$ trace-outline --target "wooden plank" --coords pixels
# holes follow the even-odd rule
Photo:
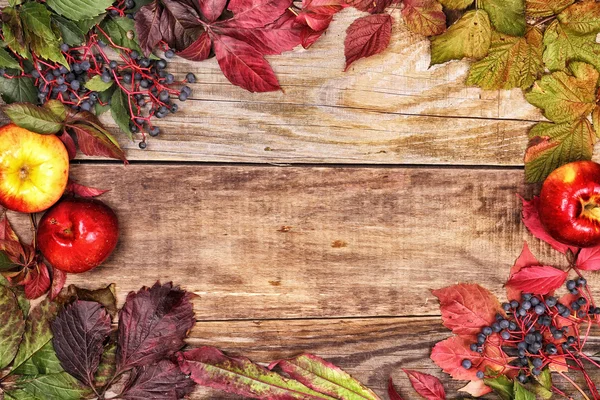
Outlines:
[[[524,187],[522,170],[445,168],[290,168],[264,166],[142,165],[88,165],[73,165],[72,176],[81,183],[112,190],[102,198],[115,209],[120,219],[122,236],[116,252],[104,266],[90,273],[70,276],[68,282],[85,285],[117,282],[121,301],[127,292],[159,280],[179,283],[200,296],[195,302],[197,318],[201,320],[284,318],[438,315],[437,303],[428,290],[459,282],[479,282],[502,297],[509,267],[520,252],[524,239],[528,239],[534,253],[543,261],[566,263],[558,254],[529,236],[519,220],[520,208],[517,192],[530,197],[530,189]],[[29,232],[25,216],[13,217],[21,233]],[[590,284],[600,284],[600,275],[590,275]]]
[[[386,386],[390,375],[394,379],[396,386],[405,399],[417,398],[401,368],[414,369],[437,376],[444,383],[449,399],[460,399],[466,397],[457,392],[465,383],[449,379],[428,357],[435,343],[450,336],[450,332],[442,326],[439,318],[371,318],[367,319],[299,320],[273,321],[205,322],[199,323],[193,328],[189,342],[193,346],[212,345],[231,353],[244,355],[258,362],[265,362],[291,357],[303,352],[311,352],[335,363],[377,392],[383,399],[387,399]],[[198,388],[191,399],[229,399],[235,397],[205,388]],[[600,350],[600,332],[595,332],[586,348],[589,355]],[[592,379],[600,380],[600,370],[592,373]],[[564,382],[557,381],[560,387],[569,388]]]

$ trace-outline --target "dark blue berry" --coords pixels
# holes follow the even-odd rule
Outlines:
[[[169,73],[169,74],[166,75],[165,79],[165,83],[170,84],[174,82],[174,75],[173,75]]]
[[[192,73],[188,73],[186,76],[186,81],[190,83],[194,83],[196,82],[196,78],[194,74]]]
[[[77,80],[75,80],[71,82],[71,88],[76,91],[80,89],[80,82]]]
[[[178,110],[178,105],[176,104],[172,104],[170,108],[171,113],[176,113]],[[485,327],[484,329],[486,329]],[[491,328],[490,329],[491,331]]]
[[[526,301],[528,301],[533,297],[532,294],[528,293],[523,293],[522,295],[522,299]]]
[[[478,345],[474,343],[473,342],[470,346],[470,350],[474,352],[476,352],[478,349]],[[151,132],[149,132],[151,136],[155,136],[153,135],[152,135],[151,131],[156,128],[158,127],[154,127],[149,131]]]
[[[135,60],[139,57],[139,53],[137,51],[133,50],[130,54],[130,57],[134,60]]]
[[[477,371],[476,376],[477,378],[482,379],[486,376],[485,375],[483,371]]]
[[[160,131],[159,127],[154,126],[148,132],[150,136],[157,136],[160,132]],[[476,344],[472,344],[471,346],[471,350],[473,351],[477,351],[478,349],[477,345]],[[473,345],[475,348],[475,350],[473,350]]]
[[[571,304],[571,309],[574,311],[578,311],[581,307],[578,302],[577,303],[576,301]]]
[[[501,335],[502,339],[507,340],[509,340],[511,336],[509,332],[504,330],[504,331],[501,332]]]
[[[532,363],[532,365],[536,368],[541,368],[543,364],[543,360],[540,358],[533,358]]]
[[[122,77],[123,82],[127,84],[131,83],[132,79],[132,75],[129,73],[124,73]]]
[[[169,49],[164,53],[164,56],[169,59],[173,57],[174,57],[175,53],[173,50]]]
[[[38,70],[34,69],[31,73],[32,77],[35,79],[41,78],[39,77],[41,76]],[[5,70],[0,70],[0,72],[4,71]]]
[[[566,283],[566,287],[569,291],[575,289],[577,285],[575,280],[568,280]]]
[[[586,286],[587,285],[587,281],[586,279],[581,277],[582,278],[577,279],[577,286],[582,287]]]
[[[551,297],[546,298],[545,303],[548,307],[552,307],[556,306],[557,303],[557,299],[555,297],[549,296]]]
[[[147,146],[146,142],[140,142],[139,144],[139,148],[143,150],[143,148],[144,150]]]
[[[545,310],[545,307],[543,305],[539,304],[535,306],[534,310],[537,315],[541,315],[544,314]]]
[[[64,43],[60,45],[60,47],[61,51],[66,53],[67,52],[69,51],[69,46],[66,44]]]
[[[169,98],[169,94],[167,90],[162,90],[159,94],[159,99],[164,102],[165,100],[166,102]]]
[[[470,369],[472,367],[472,363],[471,360],[467,359],[464,359],[461,364],[463,368],[468,369]]]
[[[159,70],[163,69],[167,67],[167,62],[165,60],[161,59],[156,62],[156,66]]]
[[[521,308],[525,309],[523,310],[527,310],[531,309],[532,305],[533,304],[529,301],[525,301],[521,304]]]
[[[91,105],[88,101],[84,101],[80,103],[80,105],[81,109],[85,111],[89,111],[91,109]]]
[[[188,96],[188,94],[184,92],[181,92],[178,97],[179,100],[183,102],[187,100]]]
[[[519,302],[515,300],[512,300],[510,303],[510,307],[513,309],[517,309],[519,306]]]
[[[546,353],[551,355],[555,355],[558,351],[555,345],[551,343],[546,346]]]
[[[587,299],[583,297],[580,297],[577,301],[578,304],[582,306],[587,304]]]
[[[536,305],[540,304],[540,302],[539,298],[535,297],[532,297],[530,300],[530,302],[532,306],[536,306]]]
[[[140,87],[145,88],[151,87],[150,86],[150,82],[148,80],[144,79],[140,81]]]
[[[90,61],[86,60],[81,63],[81,70],[84,71],[88,71],[91,67]]]

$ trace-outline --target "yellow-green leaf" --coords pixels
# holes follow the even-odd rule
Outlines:
[[[555,15],[560,13],[564,9],[570,5],[573,4],[575,0],[526,0],[526,14],[530,16],[535,18],[544,17]]]
[[[25,324],[23,313],[19,307],[16,296],[8,287],[0,285],[0,369],[4,368],[11,363],[15,356],[19,347],[24,330]]]
[[[436,0],[404,0],[404,7],[401,12],[407,27],[413,32],[427,36],[438,35],[442,33],[446,30],[446,16],[443,11],[442,5]]]
[[[26,38],[33,52],[45,59],[57,62],[68,68],[69,66],[60,49],[60,42],[51,27],[51,14],[43,4],[34,2],[28,2],[21,7],[20,16],[22,20]]]
[[[465,57],[476,59],[481,59],[487,55],[491,44],[491,27],[489,17],[486,11],[482,10],[474,10],[466,13],[444,33],[431,39],[431,65],[440,64],[455,59],[461,59]]]
[[[526,98],[530,103],[543,110],[546,117],[556,123],[571,122],[588,116],[596,106],[596,85],[600,74],[594,67],[588,64],[579,62],[574,62],[568,65],[570,73],[559,71],[543,76],[541,80],[537,81],[530,92],[526,94]]]
[[[543,181],[549,173],[562,165],[574,161],[591,159],[596,138],[588,120],[583,118],[577,121],[558,124],[543,122],[536,124],[529,133],[530,141],[525,156],[525,171],[526,181],[530,183]]]
[[[536,28],[531,28],[525,37],[515,37],[493,32],[489,55],[476,63],[472,64],[467,81],[467,85],[474,85],[488,90],[509,89],[519,87],[524,89],[529,88],[544,71],[542,59],[542,32]]]
[[[72,376],[65,372],[58,372],[60,373],[32,376],[21,376],[17,382],[16,387],[31,396],[30,398],[44,400],[80,400],[90,395],[91,390],[84,387]]]
[[[112,0],[48,0],[47,2],[48,6],[61,15],[74,21],[78,21],[91,18],[99,15],[105,12],[107,8],[111,6],[113,2]]]
[[[497,377],[493,378],[484,379],[484,383],[489,387],[503,400],[512,400],[514,397],[514,392],[513,381],[509,379],[504,375],[498,375]]]
[[[547,68],[552,71],[565,69],[567,64],[571,61],[582,61],[593,65],[600,70],[600,44],[596,43],[596,33],[584,34],[578,34],[566,29],[555,19],[546,30],[544,34],[544,41],[545,49],[543,55],[543,60]]]
[[[592,121],[594,129],[595,132],[597,137],[600,138],[600,106],[596,106],[593,111],[592,114]]]
[[[90,79],[85,83],[85,87],[90,90],[100,92],[102,92],[110,88],[114,83],[113,81],[107,82],[102,81],[102,79],[101,75],[96,75]]]
[[[514,384],[514,396],[515,394],[514,400],[536,400],[535,395],[526,389],[519,382],[515,381]]]
[[[524,0],[480,0],[481,6],[488,14],[492,24],[499,32],[509,35],[516,36],[523,36],[526,31],[525,6]]]
[[[594,0],[587,0],[573,4],[568,7],[557,16],[558,21],[560,22],[564,29],[582,34],[586,34],[593,33],[597,34],[600,30],[600,3],[598,3]]]
[[[30,55],[29,51],[25,43],[25,39],[23,29],[22,22],[16,9],[9,7],[5,7],[2,11],[3,22],[2,27],[2,31],[4,35],[4,40],[8,47],[23,58],[29,59]]]
[[[40,134],[52,134],[56,133],[62,129],[63,125],[56,115],[51,111],[45,108],[36,106],[29,103],[13,103],[3,107],[3,111],[8,115],[12,122],[21,127]]]
[[[472,4],[474,0],[438,0],[443,6],[449,9],[455,10],[459,10],[464,9],[471,5]]]
[[[0,49],[0,68],[10,68],[15,69],[22,70],[21,66],[20,65],[5,49],[1,48]]]

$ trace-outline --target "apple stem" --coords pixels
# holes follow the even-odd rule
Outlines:
[[[592,202],[585,205],[584,208],[583,214],[589,218],[598,221],[600,220],[600,206],[594,202]]]

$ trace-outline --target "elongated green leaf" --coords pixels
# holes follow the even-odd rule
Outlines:
[[[129,106],[128,99],[126,95],[123,91],[119,89],[113,93],[110,106],[111,114],[114,120],[118,125],[123,132],[130,138],[128,139],[133,139],[132,133],[129,126],[129,123],[131,119],[129,110]]]
[[[77,26],[79,27],[84,34],[84,35],[88,33],[95,26],[99,24],[103,21],[106,16],[106,12],[101,14],[93,18],[89,18],[78,21],[76,21]]]
[[[137,40],[135,31],[134,22],[132,19],[125,17],[116,17],[114,18],[107,19],[100,24],[102,31],[98,30],[99,37],[102,38],[108,36],[111,40],[106,39],[107,43],[113,42],[115,45],[137,51],[141,53],[142,51]],[[104,36],[103,30],[106,34]]]
[[[91,391],[85,388],[72,376],[65,372],[34,376],[23,376],[17,382],[17,388],[31,396],[35,399],[46,400],[79,400],[88,396]]]
[[[64,371],[56,355],[52,342],[50,341],[45,345],[30,358],[13,371],[14,374],[19,375],[39,375],[59,373]]]
[[[112,85],[109,89],[98,93],[98,101],[94,105],[94,111],[97,117],[110,109],[110,104],[108,104],[111,98],[115,91],[116,85]]]
[[[11,269],[15,267],[15,265],[12,261],[4,251],[0,251],[0,271],[5,271]]]
[[[102,92],[108,89],[113,86],[114,82],[106,82],[102,81],[101,75],[96,75],[93,77],[85,83],[85,87],[93,91]]]
[[[22,70],[21,66],[20,65],[5,49],[1,48],[0,49],[0,68],[10,68],[15,69]]]
[[[500,32],[508,35],[517,36],[523,36],[526,31],[525,6],[525,0],[481,0],[482,7],[489,15],[492,25]]]
[[[536,400],[535,395],[529,391],[522,385],[519,382],[515,381],[514,384],[514,399],[517,400]]]
[[[62,129],[63,125],[55,114],[45,108],[40,107],[27,103],[14,103],[3,107],[3,110],[16,125],[34,132],[42,134],[53,134],[58,132]]]
[[[0,91],[2,98],[6,103],[23,102],[34,103],[32,104],[38,103],[37,92],[32,79],[27,77],[19,78],[15,77],[11,79],[2,77],[0,77]]]
[[[61,33],[62,41],[68,45],[72,46],[76,46],[81,44],[85,39],[84,33],[78,25],[72,21],[60,16],[56,15],[52,15],[52,21],[54,25],[58,28]]]
[[[543,55],[543,60],[546,67],[551,71],[562,70],[566,69],[568,63],[572,61],[582,61],[594,65],[595,69],[600,69],[600,44],[596,43],[596,33],[584,34],[578,34],[566,29],[555,19],[548,27],[544,33],[544,43],[545,49]]]
[[[497,377],[489,379],[484,380],[485,384],[491,388],[502,400],[513,400],[514,396],[514,386],[513,381],[509,379],[504,375],[498,375]]]
[[[476,59],[481,59],[487,55],[491,44],[491,34],[492,30],[487,12],[483,10],[474,10],[466,13],[444,33],[431,39],[431,65],[440,64],[455,59],[461,59],[465,57]]]
[[[63,103],[58,100],[49,100],[44,103],[43,107],[50,112],[55,115],[59,122],[64,122],[67,115],[67,108]]]
[[[32,51],[45,59],[57,62],[68,68],[69,66],[60,49],[60,42],[51,27],[51,13],[43,4],[34,2],[28,2],[21,7],[20,16],[22,20],[26,38],[30,45]]]
[[[4,286],[0,286],[0,370],[9,365],[16,355],[25,327],[25,320],[14,293],[8,288]]]
[[[14,52],[27,59],[30,58],[30,54],[28,48],[27,48],[21,19],[17,10],[11,7],[5,7],[2,11],[2,31],[4,35],[4,40],[8,47]]]
[[[9,0],[9,5],[13,7],[18,5],[22,4],[23,0]]]
[[[191,374],[191,378],[198,384],[253,398],[278,398],[312,400],[323,399],[334,400],[334,398],[317,392],[294,380],[285,378],[254,363],[247,358],[226,356],[216,348],[210,347],[201,347],[187,352],[178,354],[178,360],[182,371],[186,374]]]
[[[105,12],[107,8],[112,5],[112,0],[48,0],[47,3],[49,7],[59,14],[74,21],[78,21],[97,16]]]
[[[303,354],[292,359],[276,361],[269,366],[269,369],[279,368],[293,379],[318,392],[341,400],[379,400],[378,396],[371,390],[367,388],[358,381],[336,366],[322,359],[311,354]]]

